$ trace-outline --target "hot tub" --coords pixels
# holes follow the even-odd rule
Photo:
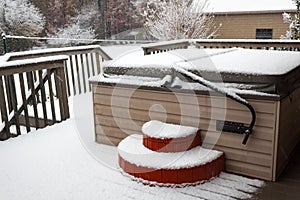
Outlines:
[[[226,171],[267,180],[275,181],[284,168],[295,146],[300,138],[300,52],[289,52],[258,50],[232,49],[205,49],[187,48],[146,56],[140,51],[132,52],[119,59],[106,64],[104,68],[105,73],[91,79],[90,82],[93,88],[93,96],[95,131],[95,140],[99,143],[111,145],[116,145],[127,136],[132,134],[141,133],[141,125],[150,120],[156,120],[200,128],[204,146],[225,152],[226,162]],[[253,116],[247,107],[240,103],[244,100],[255,110],[255,123],[248,140],[243,144],[245,136],[244,131],[238,131],[249,127],[253,120]],[[203,78],[204,83],[212,84],[212,88],[180,73],[181,69]],[[240,98],[240,102],[231,97],[230,95]]]

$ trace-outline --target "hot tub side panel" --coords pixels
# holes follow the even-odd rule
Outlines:
[[[141,126],[146,122],[152,119],[165,121],[169,123],[173,123],[197,127],[201,129],[202,138],[204,138],[203,145],[225,152],[226,158],[226,171],[250,176],[268,180],[272,180],[273,168],[273,159],[276,116],[276,101],[270,100],[259,100],[253,99],[249,100],[257,112],[257,121],[252,134],[246,146],[242,144],[243,135],[232,133],[216,131],[216,120],[223,120],[239,122],[249,124],[251,120],[251,114],[245,107],[235,102],[224,97],[182,93],[150,89],[139,89],[99,85],[94,88],[95,133],[97,142],[112,145],[116,145],[129,134],[141,133]]]
[[[300,140],[300,88],[297,88],[292,94],[285,98],[280,101],[280,112],[278,122],[279,126],[278,135],[278,141],[276,146],[277,156],[276,171],[275,178],[277,178],[283,170],[288,162],[291,154],[296,146]]]

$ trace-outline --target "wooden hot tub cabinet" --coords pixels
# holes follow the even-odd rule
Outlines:
[[[253,131],[246,146],[242,142],[244,135],[226,132],[219,133],[216,129],[216,120],[224,120],[221,116],[225,113],[225,120],[249,124],[251,120],[250,110],[228,98],[215,94],[209,96],[207,92],[199,91],[194,95],[186,90],[174,89],[170,90],[162,88],[148,87],[133,87],[130,85],[119,85],[97,82],[91,82],[93,87],[93,99],[95,123],[95,138],[98,143],[112,145],[116,145],[129,134],[141,133],[141,126],[146,122],[152,119],[163,121],[166,116],[166,122],[197,127],[201,130],[201,138],[203,138],[203,145],[218,150],[225,152],[226,162],[226,171],[267,180],[275,181],[286,165],[290,155],[300,138],[300,88],[295,89],[289,96],[269,96],[249,95],[243,96],[254,108],[256,112],[257,118]],[[164,108],[166,113],[153,110],[149,114],[149,109],[154,105],[160,105]],[[130,112],[130,119],[125,113]],[[215,145],[213,141],[215,138],[217,141]],[[222,106],[225,101],[225,108]]]

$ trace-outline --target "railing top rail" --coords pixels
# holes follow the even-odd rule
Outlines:
[[[300,40],[279,40],[275,39],[271,40],[257,39],[184,39],[182,40],[177,40],[160,42],[143,45],[142,48],[144,52],[144,55],[150,55],[151,53],[160,52],[167,50],[171,50],[179,48],[187,48],[187,47],[195,45],[197,47],[205,46],[210,45],[213,47],[234,47],[232,46],[239,47],[251,47],[260,48],[265,49],[263,48],[278,47],[283,48],[287,47],[296,48],[300,48]]]
[[[103,58],[107,60],[111,60],[112,58],[98,45],[89,45],[87,46],[68,47],[60,48],[50,48],[38,50],[35,50],[20,52],[9,53],[3,56],[2,60],[6,61],[21,60],[19,59],[33,58],[49,56],[60,55],[71,55],[80,54],[80,53],[89,51],[90,52],[98,52]]]
[[[144,52],[144,55],[148,55],[156,51],[171,50],[171,49],[184,48],[188,48],[186,47],[190,46],[190,40],[186,39],[181,39],[183,40],[179,40],[167,41],[154,43],[143,45],[142,48]]]
[[[299,44],[300,46],[300,40],[287,40],[267,39],[268,40],[264,39],[193,39],[195,40],[190,40],[196,43],[246,43],[265,44]]]
[[[63,67],[63,62],[68,59],[68,57],[63,55],[59,56],[51,56],[36,58],[32,59],[28,59],[13,61],[4,62],[0,63],[0,76],[7,75],[11,75],[16,73],[20,73],[32,71],[37,70],[50,69],[54,68]]]
[[[146,44],[142,45],[142,48],[151,48],[161,46],[167,46],[176,44],[180,44],[184,43],[185,44],[189,44],[190,42],[190,40],[188,39],[180,39],[180,40],[164,41],[154,43]]]

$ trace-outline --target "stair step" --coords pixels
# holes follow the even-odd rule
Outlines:
[[[144,124],[142,128],[143,136],[143,142],[144,146],[151,150],[161,152],[180,152],[184,151],[189,150],[197,146],[201,145],[201,135],[200,131],[196,128],[188,126],[184,126],[172,124],[165,123],[158,121],[153,120],[148,122]]]
[[[224,169],[225,157],[223,152],[203,148],[199,146],[187,151],[182,152],[168,153],[152,151],[143,145],[143,136],[135,134],[129,136],[120,142],[118,146],[119,162],[120,167],[127,173],[135,177],[150,181],[161,183],[171,184],[194,183],[208,180],[220,174]]]

